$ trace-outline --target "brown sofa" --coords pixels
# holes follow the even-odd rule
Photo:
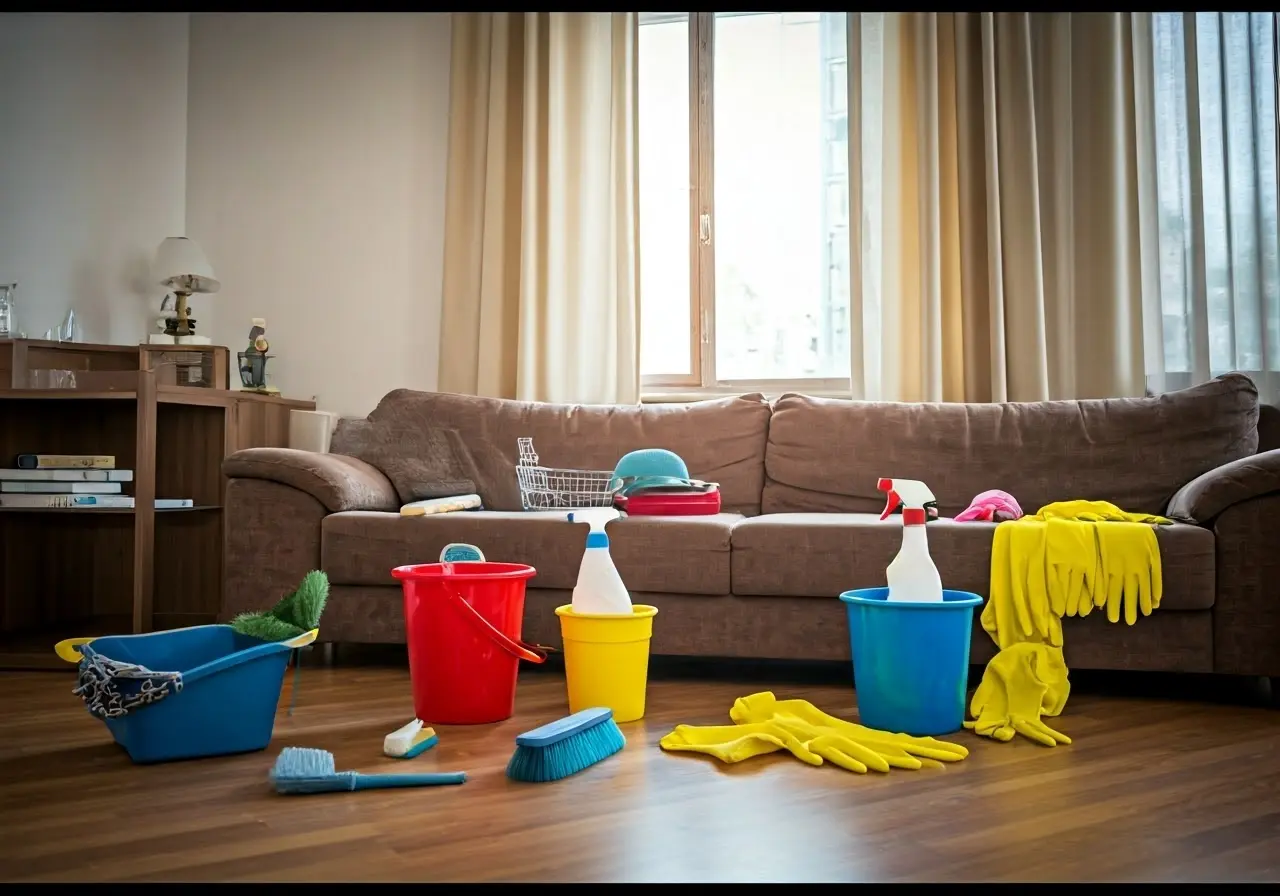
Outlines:
[[[723,513],[711,517],[624,518],[609,526],[613,556],[634,600],[660,607],[653,642],[654,654],[838,660],[850,654],[841,591],[879,585],[900,541],[900,518],[880,522],[879,476],[924,479],[937,496],[942,517],[928,526],[930,547],[946,587],[987,595],[993,524],[950,521],[978,492],[997,487],[1013,494],[1029,514],[1048,502],[1078,498],[1109,500],[1128,510],[1166,514],[1178,522],[1158,529],[1166,587],[1161,608],[1132,626],[1108,623],[1102,614],[1065,621],[1066,655],[1073,668],[1157,670],[1280,676],[1280,450],[1259,450],[1259,395],[1250,379],[1234,373],[1186,390],[1142,399],[993,404],[875,403],[784,395],[771,403],[758,393],[677,405],[610,407],[541,404],[399,390],[389,393],[367,418],[341,420],[328,455],[269,448],[241,450],[227,458],[224,619],[281,595],[311,568],[324,568],[333,584],[321,638],[338,642],[403,642],[401,592],[389,573],[394,565],[434,561],[447,542],[475,543],[491,558],[536,566],[525,614],[525,640],[560,645],[554,607],[569,600],[584,542],[584,527],[522,514],[514,468],[518,437],[531,436],[544,465],[609,470],[625,451],[642,447],[667,447],[685,458],[692,475],[721,483]],[[399,504],[455,490],[473,482],[486,510],[401,519]],[[989,637],[975,627],[973,661],[983,663],[993,654]]]

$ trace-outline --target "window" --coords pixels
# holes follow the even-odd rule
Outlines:
[[[646,391],[732,390],[747,387],[848,388],[850,348],[849,315],[850,197],[846,13],[640,13],[639,37],[639,135],[641,370]]]
[[[1148,365],[1164,377],[1166,389],[1237,369],[1255,376],[1261,387],[1280,370],[1280,240],[1277,187],[1276,16],[1272,13],[1152,13],[1152,57],[1159,263],[1159,327],[1164,357]]]

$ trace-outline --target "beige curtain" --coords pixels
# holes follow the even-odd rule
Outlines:
[[[1144,388],[1140,246],[1132,24],[1128,13],[901,13],[851,15],[851,84],[862,102],[851,102],[851,142],[862,167],[861,183],[854,185],[855,228],[854,319],[854,397],[908,400],[989,401],[1140,395]]]
[[[638,327],[636,13],[454,13],[453,20],[450,123],[439,390],[530,400],[633,403],[639,398]]]

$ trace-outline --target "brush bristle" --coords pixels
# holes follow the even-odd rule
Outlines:
[[[597,725],[544,747],[518,746],[510,760],[505,774],[513,780],[534,783],[550,782],[570,776],[615,754],[625,746],[625,737],[615,722],[609,717]]]
[[[270,773],[270,779],[277,792],[284,794],[308,794],[352,789],[351,773],[336,773],[334,755],[320,748],[287,747],[281,751]]]

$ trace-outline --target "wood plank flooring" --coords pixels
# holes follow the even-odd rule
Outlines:
[[[144,767],[134,766],[70,692],[72,678],[58,673],[0,673],[0,879],[11,882],[122,881],[561,881],[565,882],[1276,881],[1280,875],[1280,712],[1266,707],[1092,692],[1077,685],[1060,725],[1076,743],[1050,750],[1022,740],[1002,745],[963,732],[949,738],[970,746],[971,756],[944,769],[855,775],[831,766],[812,768],[782,753],[727,767],[703,757],[662,753],[656,741],[677,723],[726,724],[733,699],[760,689],[807,700],[846,719],[855,715],[854,694],[846,685],[668,679],[650,682],[648,718],[622,726],[630,742],[623,752],[568,780],[544,785],[516,785],[503,775],[517,733],[566,714],[563,679],[542,670],[521,679],[516,718],[493,726],[439,729],[440,745],[408,764],[381,756],[381,738],[413,716],[405,667],[303,666],[294,715],[286,715],[287,686],[273,743],[265,753]],[[266,773],[282,745],[328,748],[342,770],[466,770],[471,780],[459,787],[284,797],[270,791]]]

